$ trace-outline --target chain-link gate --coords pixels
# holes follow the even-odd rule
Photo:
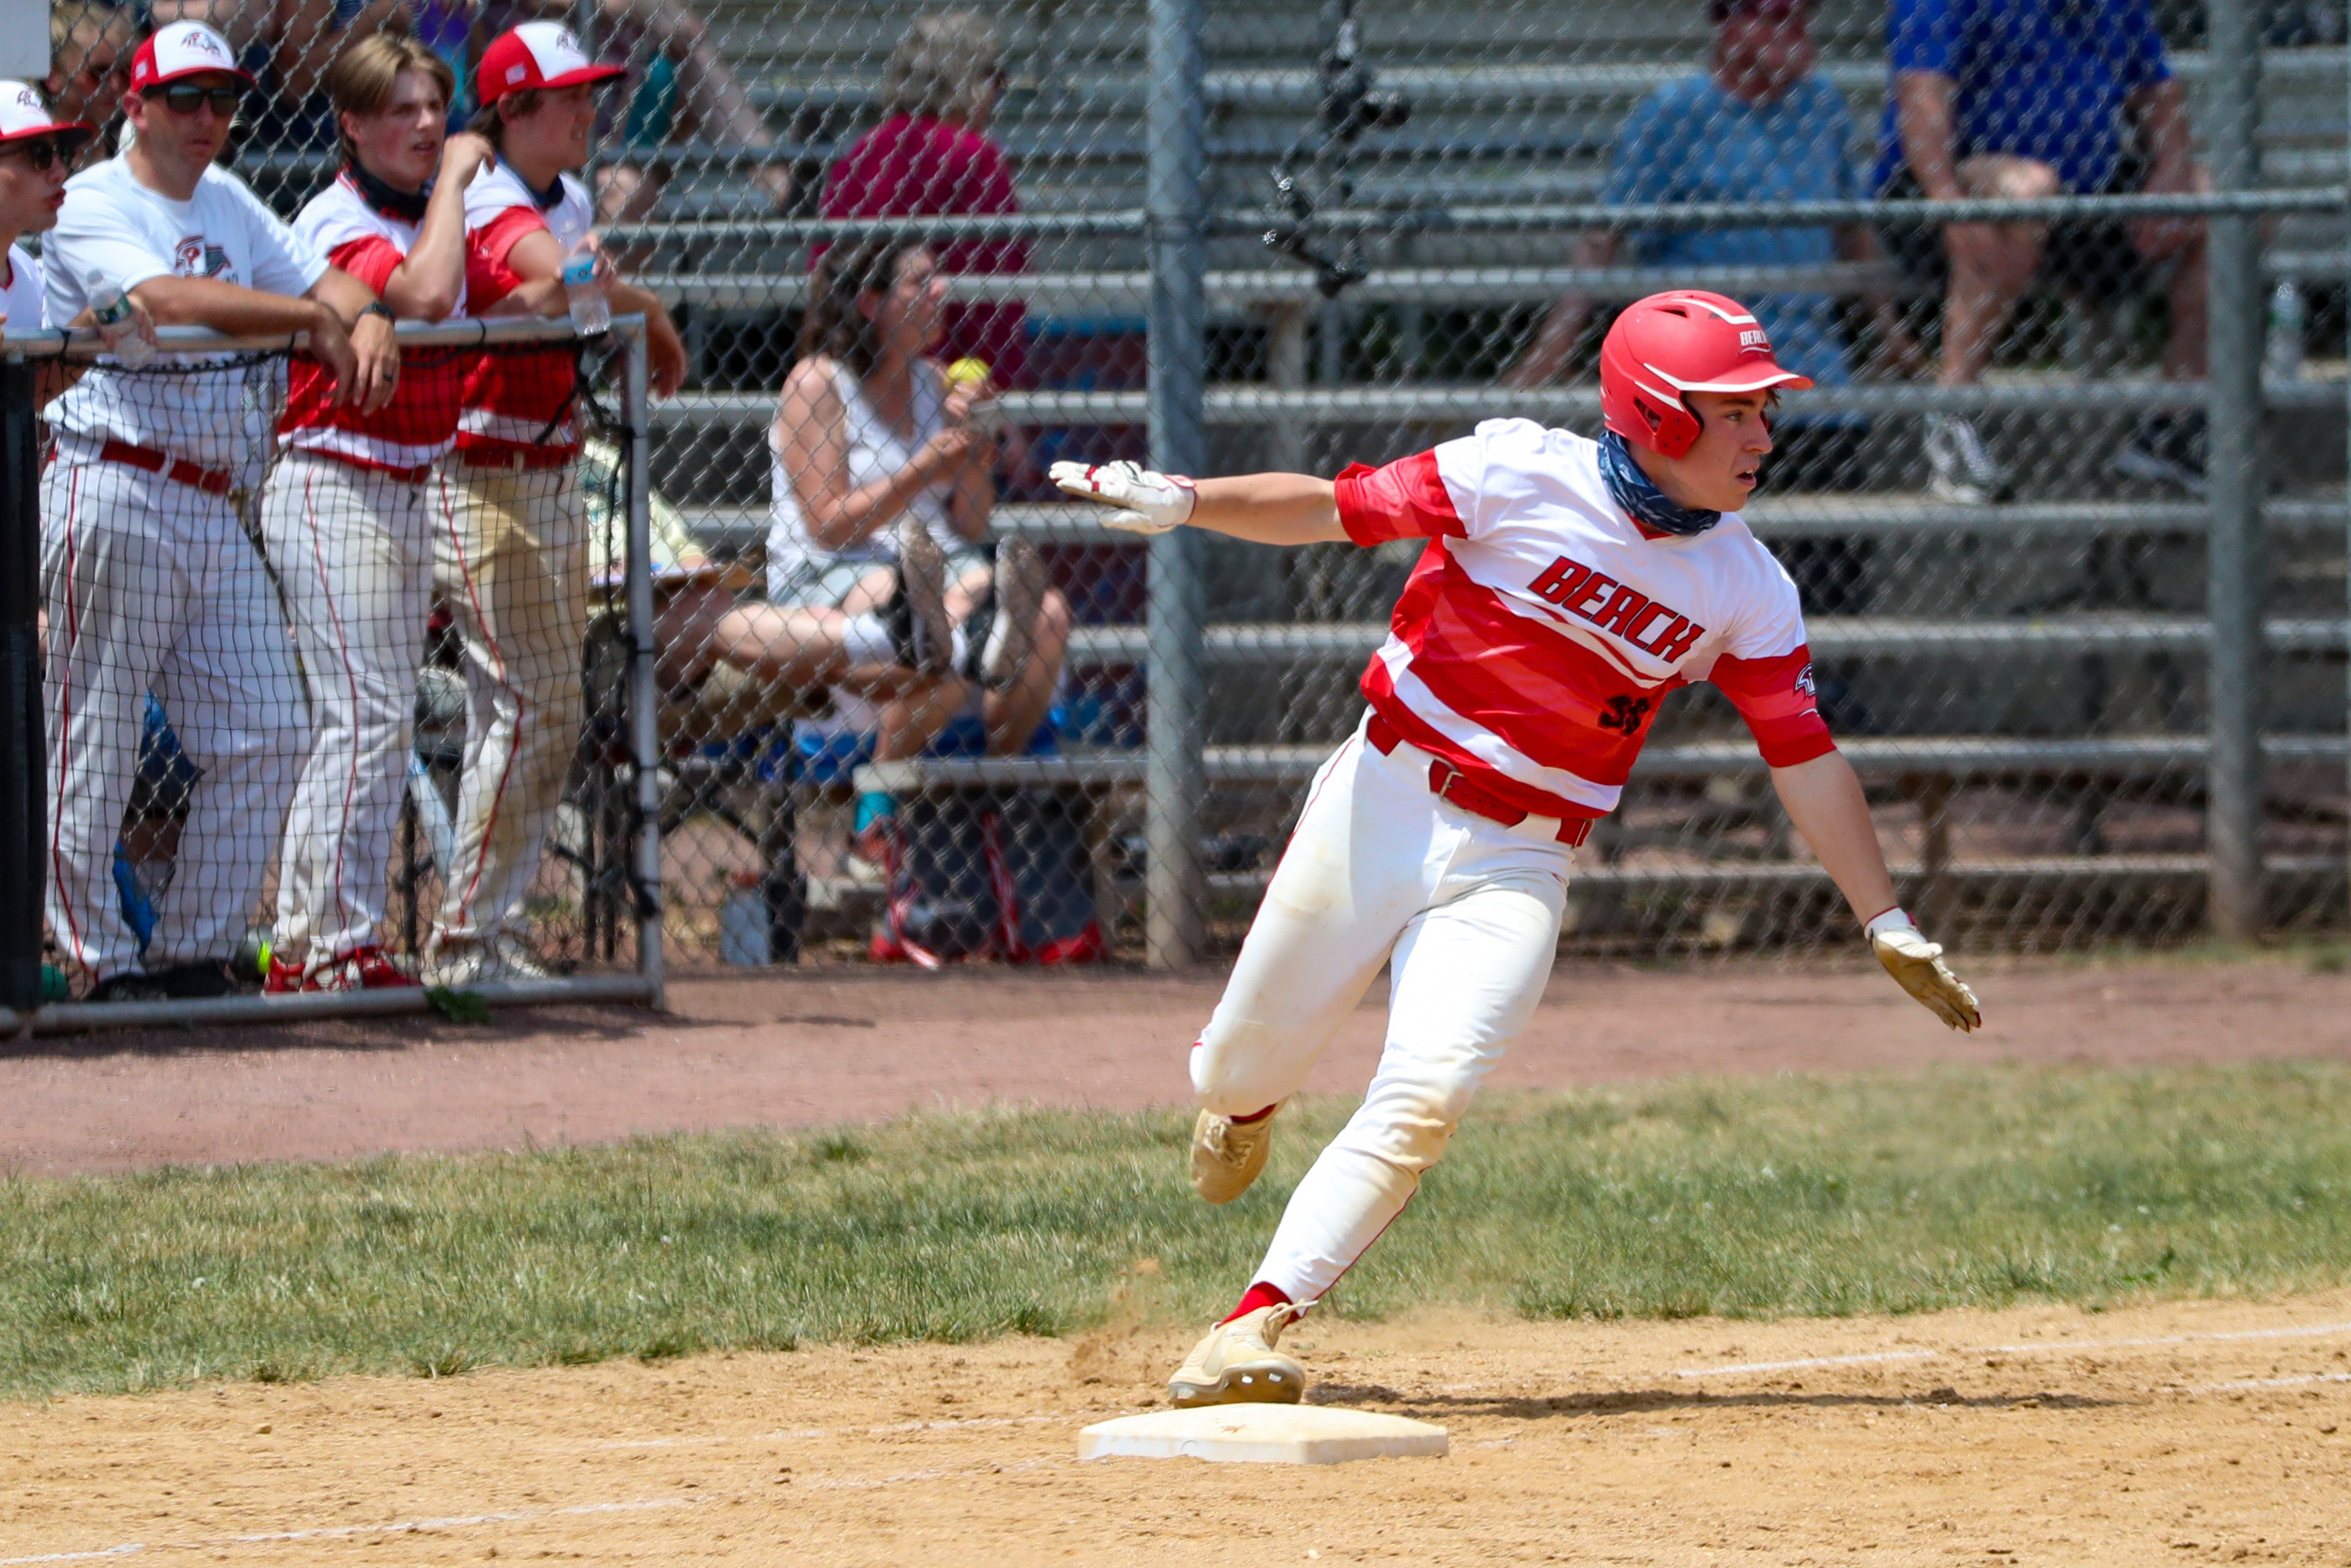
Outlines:
[[[1867,785],[1905,901],[1962,944],[2019,947],[2342,925],[2346,891],[2345,28],[2341,4],[1991,0],[1426,3],[872,5],[584,0],[567,14],[590,49],[631,68],[601,110],[593,169],[607,251],[669,303],[690,350],[688,391],[652,410],[650,483],[663,650],[663,868],[673,967],[836,954],[1185,960],[1229,949],[1246,925],[1316,765],[1361,719],[1357,681],[1415,559],[1400,546],[1274,551],[1179,531],[1146,541],[1107,530],[1044,477],[1055,459],[1133,457],[1193,474],[1376,465],[1509,415],[1597,433],[1593,351],[1618,306],[1668,286],[1716,288],[1754,306],[1783,360],[1817,384],[1785,400],[1751,527],[1786,566],[1804,602],[1823,712]],[[1832,887],[1791,831],[1737,714],[1703,685],[1664,703],[1621,808],[1580,854],[1567,940],[1615,952],[1797,946],[1850,936]],[[289,211],[329,168],[312,92],[288,77],[261,89],[237,165]],[[531,5],[416,3],[407,24],[464,65]],[[236,37],[298,75],[281,37]],[[944,602],[903,587],[909,551]]]

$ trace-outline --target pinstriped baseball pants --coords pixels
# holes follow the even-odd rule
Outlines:
[[[264,488],[260,513],[264,536],[279,578],[312,704],[313,732],[287,820],[281,854],[273,948],[286,962],[321,965],[380,939],[394,833],[407,780],[418,668],[423,656],[431,595],[433,528],[424,486],[297,448],[284,455]]]
[[[1362,1105],[1295,1188],[1255,1279],[1273,1284],[1299,1303],[1317,1301],[1405,1207],[1424,1171],[1437,1163],[1482,1082],[1531,1018],[1553,964],[1573,851],[1551,838],[1522,835],[1431,795],[1426,756],[1405,744],[1383,756],[1358,733],[1325,762],[1190,1066],[1199,1104],[1223,1115],[1249,1114],[1293,1094],[1384,963],[1391,967],[1390,1016],[1382,1060]]]
[[[455,827],[455,863],[448,868],[434,936],[445,941],[487,936],[519,916],[579,744],[582,711],[581,672],[589,594],[587,522],[572,466],[518,471],[467,466],[452,457],[435,468],[434,575],[464,635],[467,729]]]

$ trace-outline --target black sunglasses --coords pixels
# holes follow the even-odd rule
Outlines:
[[[35,139],[0,148],[0,152],[20,156],[37,172],[47,172],[58,164],[68,161],[69,155],[56,141],[49,139]]]
[[[172,112],[183,115],[192,114],[207,101],[217,115],[225,118],[233,115],[240,101],[241,90],[233,87],[204,88],[190,84],[175,84],[150,89],[143,95],[151,99],[160,99]]]

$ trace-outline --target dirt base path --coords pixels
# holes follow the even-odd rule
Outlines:
[[[1213,1006],[1223,977],[1022,973],[984,968],[939,976],[855,970],[688,979],[673,987],[671,1015],[599,1008],[503,1014],[489,1027],[421,1019],[0,1041],[0,1170],[45,1175],[185,1163],[357,1157],[386,1150],[444,1151],[606,1140],[634,1134],[747,1124],[803,1125],[878,1119],[943,1103],[1000,1102],[1123,1108],[1187,1103],[1186,1049]],[[1667,971],[1586,963],[1561,967],[1531,1026],[1491,1080],[1498,1086],[1548,1088],[1681,1073],[1897,1069],[1950,1061],[2066,1060],[2126,1063],[2351,1055],[2351,978],[2290,956],[2231,962],[2159,956],[2110,963],[2001,960],[1965,966],[1987,1004],[1987,1029],[1970,1038],[1950,1035],[1872,967],[1812,968],[1764,961],[1710,964]],[[1384,988],[1377,988],[1326,1055],[1310,1090],[1359,1093],[1383,1038]]]
[[[1451,1430],[1451,1457],[1303,1469],[1130,1459],[1076,1464],[1081,1426],[1148,1406],[1189,1331],[1127,1326],[1082,1340],[764,1354],[417,1380],[359,1379],[0,1406],[0,1564],[137,1559],[278,1565],[445,1563],[550,1557],[600,1563],[904,1564],[957,1549],[972,1563],[1432,1563],[2156,1564],[2243,1562],[2338,1565],[2351,1552],[2351,1291],[2273,1302],[2168,1304],[2092,1314],[2059,1308],[1828,1322],[1562,1324],[1436,1318],[1384,1325],[1314,1322],[1292,1332],[1318,1381],[1313,1398],[1438,1420]]]

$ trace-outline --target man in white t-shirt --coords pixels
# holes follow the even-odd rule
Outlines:
[[[270,454],[280,367],[214,355],[131,372],[105,358],[51,409],[57,452],[42,483],[50,802],[49,921],[62,953],[91,979],[96,1000],[220,995],[276,847],[308,722],[282,617],[261,559],[240,520]],[[71,179],[47,257],[47,318],[69,322],[99,298],[127,295],[162,325],[194,324],[230,333],[308,338],[309,352],[332,373],[339,398],[371,409],[390,400],[399,371],[390,317],[363,284],[330,266],[214,162],[248,82],[221,36],[194,22],[163,27],[137,50],[125,110],[136,139],[128,151]],[[130,793],[149,691],[162,700],[187,757],[202,774],[145,954],[121,916],[112,874],[112,849]]]

